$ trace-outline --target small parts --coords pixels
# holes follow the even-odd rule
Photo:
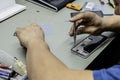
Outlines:
[[[82,6],[81,6],[77,4],[69,3],[65,6],[68,8],[79,11],[82,9]]]

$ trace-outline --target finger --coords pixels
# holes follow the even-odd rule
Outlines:
[[[69,34],[71,36],[75,35],[74,34],[74,27],[73,25],[70,29]]]
[[[17,28],[14,34],[16,36],[18,36],[21,32],[22,28]]]
[[[84,17],[84,13],[80,13],[70,19],[70,22],[74,22],[83,18]]]
[[[78,20],[84,19],[93,18],[95,15],[96,17],[96,14],[92,12],[88,11],[84,12],[78,14],[70,19],[71,22],[74,22]]]
[[[82,33],[94,34],[94,35],[97,34],[97,28],[91,26],[89,27],[81,27],[77,29],[77,34],[84,34]]]
[[[40,28],[38,24],[34,23],[33,22],[30,26],[34,28]]]
[[[75,28],[73,24],[69,32],[69,35],[72,36],[74,35],[74,28]],[[82,20],[78,20],[76,23],[76,27],[77,29],[80,25],[81,27],[81,24]]]

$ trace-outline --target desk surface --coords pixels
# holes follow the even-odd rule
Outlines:
[[[69,37],[68,33],[70,28],[72,24],[73,23],[65,22],[66,21],[70,19],[70,13],[75,11],[65,8],[61,10],[58,12],[53,12],[49,10],[31,3],[24,0],[16,0],[17,3],[21,4],[26,6],[27,8],[26,10],[4,21],[0,23],[0,49],[5,51],[10,54],[10,55],[15,56],[19,59],[20,59],[25,63],[25,53],[24,49],[20,46],[18,39],[14,36],[13,35],[17,27],[22,27],[26,25],[28,25],[35,22],[42,26],[44,28],[46,37],[46,41],[50,47],[51,50],[54,55],[59,59],[66,65],[70,68],[75,69],[85,69],[94,59],[109,43],[111,41],[109,41],[104,45],[96,51],[90,56],[86,59],[84,59],[71,53],[71,50],[70,50],[73,46],[73,38]],[[114,13],[112,8],[110,6],[106,5],[104,12],[105,13]],[[87,1],[91,1],[89,0],[77,0],[73,2],[82,5]],[[77,41],[79,41],[86,37],[88,35],[83,34],[78,36]],[[91,0],[94,1],[98,1],[96,0]]]

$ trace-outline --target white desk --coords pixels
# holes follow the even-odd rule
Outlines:
[[[70,68],[75,69],[85,69],[94,59],[109,43],[111,41],[109,41],[99,49],[95,52],[89,57],[86,59],[84,59],[73,54],[72,54],[70,49],[73,47],[73,38],[69,37],[68,33],[70,28],[72,24],[73,23],[65,22],[65,21],[70,19],[70,13],[75,11],[65,8],[61,10],[58,12],[53,12],[44,8],[43,8],[31,3],[24,0],[16,0],[17,3],[24,5],[27,7],[27,10],[12,17],[0,23],[0,49],[4,50],[5,51],[10,54],[10,55],[15,56],[19,59],[21,59],[25,64],[25,52],[23,48],[19,45],[19,41],[18,40],[13,34],[15,31],[17,27],[22,27],[26,25],[28,25],[34,22],[42,25],[46,26],[47,31],[46,36],[46,41],[50,47],[51,50],[55,56],[56,56],[65,64]],[[106,6],[104,14],[105,13],[113,13],[113,9],[111,7],[107,6]],[[87,1],[91,1],[89,0],[77,0],[73,3],[78,3],[78,4],[82,5]],[[83,38],[87,36],[88,35],[80,35],[77,39],[77,41],[79,41],[83,39]],[[98,1],[96,0],[91,0],[94,1]]]

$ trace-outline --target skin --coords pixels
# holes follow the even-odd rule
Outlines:
[[[21,45],[24,47],[28,48],[27,49],[26,56],[27,54],[26,60],[27,66],[28,76],[30,80],[93,80],[93,75],[92,71],[86,70],[80,70],[82,71],[76,70],[72,70],[66,67],[66,65],[65,65],[53,55],[49,48],[44,39],[44,35],[43,31],[38,25],[34,24],[27,26],[23,28],[20,28],[16,30],[16,33]]]
[[[90,34],[97,35],[104,31],[109,31],[120,32],[120,16],[116,15],[115,16],[107,17],[102,18],[95,14],[96,13],[88,12],[83,12],[85,13],[81,13],[70,19],[70,22],[76,22],[77,24],[77,32],[78,36],[80,34],[86,33]],[[74,27],[72,26],[70,30],[69,35],[72,36],[74,35]],[[79,26],[81,25],[85,26],[83,27]]]
[[[16,34],[19,40],[21,45],[26,48],[27,48],[26,57],[27,68],[28,76],[30,80],[94,80],[93,75],[93,71],[87,70],[74,70],[70,69],[65,65],[58,59],[52,54],[49,47],[45,41],[44,37],[44,33],[42,29],[36,24],[33,24],[20,28],[16,30]],[[98,16],[94,13],[90,12],[84,12],[86,13],[81,13],[74,17],[70,19],[71,22],[75,22],[76,20],[77,26],[77,34],[88,33],[92,34],[97,35],[104,31],[112,31],[119,32],[120,30],[120,16],[117,15],[115,16],[108,17],[102,18]],[[72,26],[69,33],[70,36],[73,36],[74,33],[73,26]],[[80,25],[86,26],[81,28]]]

